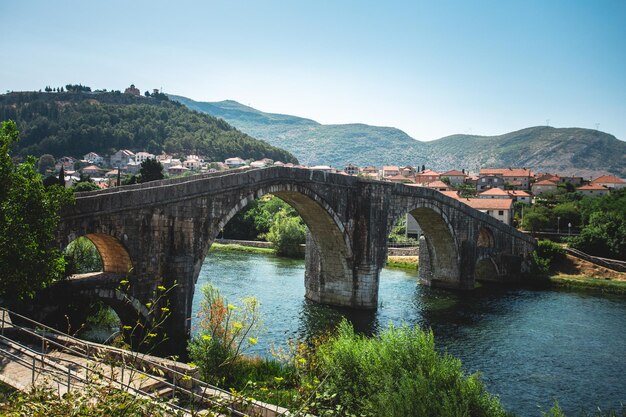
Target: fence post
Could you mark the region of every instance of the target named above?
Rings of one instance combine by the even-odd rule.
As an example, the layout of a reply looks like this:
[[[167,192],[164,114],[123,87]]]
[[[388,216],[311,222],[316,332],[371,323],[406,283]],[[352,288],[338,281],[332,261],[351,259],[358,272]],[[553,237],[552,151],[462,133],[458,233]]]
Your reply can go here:
[[[35,363],[36,359],[33,355],[33,359],[32,372],[31,385],[34,386],[35,382],[35,377],[36,361]]]
[[[69,367],[68,366],[67,373],[67,384],[68,388],[67,390],[68,394],[70,392],[71,382],[71,372]]]
[[[4,335],[5,319],[6,310],[3,307],[2,312],[2,325],[1,334]]]
[[[176,394],[176,377],[174,374],[173,379],[173,383],[172,398],[174,398]]]
[[[125,371],[124,363],[122,363],[121,372],[120,385],[120,389],[123,389],[124,385],[124,369]]]

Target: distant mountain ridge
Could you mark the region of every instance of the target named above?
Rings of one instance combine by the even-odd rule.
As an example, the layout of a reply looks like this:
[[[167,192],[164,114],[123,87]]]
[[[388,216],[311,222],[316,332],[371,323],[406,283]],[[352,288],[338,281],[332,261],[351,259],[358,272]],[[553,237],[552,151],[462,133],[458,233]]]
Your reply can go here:
[[[580,128],[556,128],[545,126],[531,127],[497,136],[453,135],[427,142],[418,141],[399,129],[358,124],[323,125],[310,119],[281,114],[266,113],[231,100],[216,102],[198,102],[185,97],[170,95],[171,99],[179,102],[192,109],[221,118],[245,133],[291,152],[304,164],[327,164],[338,167],[351,163],[362,166],[403,165],[426,166],[435,170],[462,169],[477,172],[480,167],[528,167],[538,172],[552,172],[589,177],[609,173],[626,178],[626,143],[605,132]]]

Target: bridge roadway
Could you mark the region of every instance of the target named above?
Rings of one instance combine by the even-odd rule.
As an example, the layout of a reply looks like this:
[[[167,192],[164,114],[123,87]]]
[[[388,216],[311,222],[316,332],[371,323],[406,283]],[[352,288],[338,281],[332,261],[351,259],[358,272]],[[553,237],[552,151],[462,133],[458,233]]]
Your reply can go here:
[[[159,295],[159,287],[173,288],[168,297],[171,313],[166,330],[171,340],[183,341],[189,333],[191,309],[195,283],[209,248],[227,222],[251,202],[266,194],[276,195],[295,208],[308,226],[305,281],[305,297],[321,303],[367,309],[377,308],[379,272],[387,260],[387,237],[394,224],[409,212],[416,219],[425,235],[421,238],[419,277],[425,284],[460,289],[472,289],[476,280],[519,281],[529,265],[529,254],[536,246],[535,240],[485,214],[434,190],[298,168],[273,167],[262,169],[205,174],[77,194],[75,205],[63,212],[57,236],[59,247],[63,248],[78,236],[87,236],[101,253],[105,273],[125,275],[130,285],[122,290],[115,280],[104,280],[88,288],[81,284],[78,290],[81,298],[105,298],[124,320],[138,316],[150,321],[145,305]],[[51,301],[72,297],[71,282],[49,297]],[[47,307],[41,309],[42,314],[52,311]]]

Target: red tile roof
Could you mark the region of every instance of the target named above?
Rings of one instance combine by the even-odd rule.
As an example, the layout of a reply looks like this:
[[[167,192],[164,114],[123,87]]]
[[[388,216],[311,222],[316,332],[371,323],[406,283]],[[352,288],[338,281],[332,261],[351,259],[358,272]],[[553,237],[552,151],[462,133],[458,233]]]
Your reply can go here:
[[[591,181],[592,184],[603,183],[623,184],[626,183],[626,181],[611,175],[605,175],[600,177],[599,177]]]
[[[578,187],[577,186],[577,190],[607,190],[609,189],[601,185],[595,184],[587,184],[589,185],[585,185]]]
[[[480,175],[500,175],[510,177],[508,176],[519,177],[527,177],[531,176],[531,170],[524,168],[480,168]]]
[[[451,170],[440,174],[442,176],[466,176],[466,174],[461,171],[455,170]]]
[[[549,185],[556,186],[557,184],[555,182],[547,180],[541,180],[543,181],[539,181],[535,183],[533,184],[535,185]]]
[[[516,197],[530,197],[530,195],[528,192],[521,190],[508,190],[505,192],[510,195]]]
[[[490,189],[479,193],[479,195],[492,196],[508,196],[509,194],[505,191],[501,189],[497,188],[492,188]]]
[[[427,183],[425,186],[429,188],[450,188],[450,186],[442,181],[438,180]]]
[[[492,199],[470,198],[459,198],[458,200],[477,210],[511,210],[513,202],[512,199]]]

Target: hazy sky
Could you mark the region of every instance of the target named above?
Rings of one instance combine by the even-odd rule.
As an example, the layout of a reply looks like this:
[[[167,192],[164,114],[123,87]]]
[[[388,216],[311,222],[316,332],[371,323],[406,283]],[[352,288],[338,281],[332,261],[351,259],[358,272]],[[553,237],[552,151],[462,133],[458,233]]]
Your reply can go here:
[[[143,91],[155,88],[201,101],[232,99],[264,111],[298,115],[326,123],[362,123],[398,127],[419,140],[429,140],[456,133],[493,135],[549,122],[551,126],[598,128],[626,141],[626,1],[576,0],[464,1],[261,1],[127,1],[58,1],[0,0],[0,91],[35,90],[78,82],[96,88],[121,89],[133,83]]]

